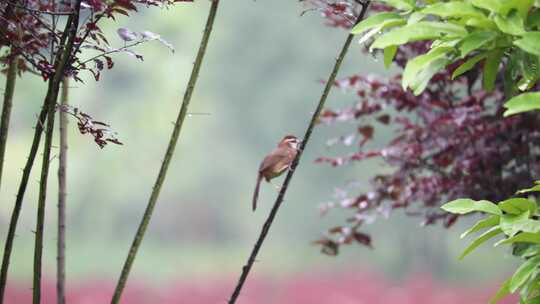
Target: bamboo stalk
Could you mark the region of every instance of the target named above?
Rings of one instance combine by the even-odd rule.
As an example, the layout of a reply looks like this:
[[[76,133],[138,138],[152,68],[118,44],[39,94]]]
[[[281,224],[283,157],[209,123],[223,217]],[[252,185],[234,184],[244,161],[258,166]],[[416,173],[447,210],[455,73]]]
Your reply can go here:
[[[346,39],[336,60],[333,68],[329,76],[322,94],[319,101],[316,109],[307,128],[296,157],[291,166],[291,168],[287,174],[274,204],[269,215],[264,224],[257,240],[252,250],[247,262],[242,268],[242,272],[235,288],[228,302],[230,304],[234,304],[238,298],[259,251],[268,233],[276,215],[283,201],[291,180],[299,163],[301,157],[309,140],[332,87],[334,84],[336,77],[354,36],[350,33]],[[362,9],[357,19],[356,24],[363,19],[367,11],[370,1],[361,4]]]
[[[64,72],[72,53],[78,26],[81,0],[76,0],[74,13],[68,18],[60,44],[63,51],[57,53],[54,63],[55,67],[55,74],[50,78],[46,96],[36,124],[31,147],[27,161],[24,168],[22,177],[17,194],[14,208],[11,217],[2,260],[2,266],[0,272],[0,304],[4,304],[5,291],[9,266],[17,224],[31,171],[36,157],[45,123],[50,108],[54,108],[58,95],[60,82],[63,78]]]
[[[60,110],[59,115],[60,148],[59,155],[58,181],[59,185],[58,194],[58,201],[57,250],[57,304],[65,304],[65,233],[66,225],[65,221],[66,201],[66,187],[67,175],[66,177],[67,163],[67,152],[68,148],[67,135],[67,126],[68,122],[67,115],[64,111]],[[65,107],[69,105],[69,78],[65,77],[62,84],[61,106]]]
[[[35,233],[34,263],[33,274],[33,304],[39,304],[41,301],[41,285],[42,263],[43,240],[44,228],[45,210],[48,175],[50,164],[52,142],[54,130],[55,116],[55,104],[49,104],[47,111],[47,124],[45,134],[45,138],[40,182],[38,202],[37,219]]]
[[[132,266],[150,220],[162,186],[165,180],[168,168],[174,153],[179,136],[191,99],[202,64],[212,29],[220,0],[212,0],[212,2],[201,42],[183,99],[182,105],[175,124],[159,173],[154,185],[145,211],[136,233],[116,286],[111,302],[113,304],[119,303],[123,290],[124,289]]]
[[[1,185],[6,147],[8,135],[10,119],[16,82],[16,78],[18,69],[18,56],[14,55],[10,61],[7,73],[4,96],[2,112],[0,124],[0,187]]]

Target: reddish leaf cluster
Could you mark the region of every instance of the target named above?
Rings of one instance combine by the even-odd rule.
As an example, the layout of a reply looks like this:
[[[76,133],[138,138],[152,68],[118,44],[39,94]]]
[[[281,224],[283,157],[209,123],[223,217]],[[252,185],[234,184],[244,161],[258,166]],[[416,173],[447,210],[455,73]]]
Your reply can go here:
[[[455,67],[451,67],[446,71],[435,75],[425,91],[417,96],[402,89],[400,75],[386,79],[368,75],[354,75],[336,82],[334,86],[355,93],[357,101],[350,107],[342,109],[325,109],[321,115],[320,122],[328,124],[343,122],[355,122],[359,125],[354,132],[329,142],[333,144],[340,142],[353,149],[350,154],[338,156],[326,156],[318,158],[316,162],[329,164],[335,167],[377,157],[393,169],[392,173],[372,176],[370,191],[360,193],[350,188],[335,201],[322,206],[323,211],[336,207],[350,209],[353,213],[344,226],[331,229],[326,237],[318,241],[323,247],[323,252],[337,252],[338,245],[351,243],[346,237],[358,232],[360,227],[381,215],[387,216],[392,209],[403,208],[407,214],[423,216],[425,226],[441,220],[447,228],[456,222],[457,216],[444,213],[439,209],[440,204],[459,197],[497,201],[513,195],[516,190],[527,187],[533,179],[539,179],[540,161],[540,134],[538,127],[540,120],[535,112],[502,118],[503,88],[502,82],[498,82],[494,92],[488,93],[478,89],[478,70],[473,70],[459,80],[451,80],[450,75]],[[425,52],[428,44],[421,42],[401,46],[394,62],[401,70],[409,58]],[[381,147],[368,146],[380,129],[393,129],[393,138]]]
[[[0,2],[0,48],[6,46],[11,48],[12,52],[0,56],[0,62],[6,64],[16,55],[21,55],[19,67],[21,72],[30,71],[41,75],[46,80],[54,73],[53,64],[55,54],[61,51],[60,47],[62,38],[65,34],[57,25],[70,16],[73,12],[72,1],[32,0],[6,0]],[[83,0],[81,4],[81,14],[87,16],[80,25],[75,42],[72,62],[68,63],[66,74],[80,81],[77,75],[81,70],[89,70],[98,81],[105,61],[109,69],[113,66],[112,59],[106,55],[119,51],[109,47],[109,43],[100,27],[100,21],[107,18],[114,19],[119,15],[128,15],[132,12],[136,12],[140,6],[165,6],[180,2],[193,2],[189,0]],[[92,49],[101,52],[96,56],[85,60],[81,59],[82,49]],[[91,61],[94,65],[86,65]]]
[[[103,122],[95,120],[89,115],[85,113],[80,111],[78,108],[64,105],[58,105],[59,110],[69,114],[77,119],[77,125],[79,130],[81,134],[90,134],[94,139],[97,145],[101,148],[105,147],[109,143],[120,145],[124,145],[116,137],[114,132],[112,132],[109,125]]]
[[[364,0],[335,1],[333,0],[307,0],[305,2],[307,9],[305,12],[312,11],[320,12],[322,16],[326,20],[326,24],[329,26],[347,29],[350,29],[354,24],[361,10],[361,3],[366,1]],[[370,3],[371,10],[388,10],[388,8],[378,3]]]
[[[68,33],[64,32],[64,28],[56,25],[66,22],[74,15],[75,1],[59,0],[5,0],[0,2],[0,49],[8,48],[11,50],[0,55],[0,64],[6,68],[8,63],[14,58],[18,58],[19,73],[29,72],[39,75],[45,80],[50,79],[55,73],[56,61],[64,49],[64,43]],[[177,2],[193,2],[189,0],[80,0],[80,16],[83,16],[76,31],[72,53],[67,62],[64,74],[78,81],[82,81],[78,75],[81,71],[90,71],[97,82],[100,78],[100,73],[105,69],[113,69],[114,63],[111,54],[121,52],[126,53],[142,60],[142,56],[134,52],[129,48],[141,43],[154,40],[158,40],[173,51],[172,46],[158,35],[149,31],[133,32],[127,29],[121,29],[123,34],[134,36],[133,43],[117,48],[110,47],[108,39],[100,28],[100,22],[106,19],[114,19],[119,15],[128,15],[142,6],[164,6],[171,5]],[[77,118],[80,132],[84,134],[91,134],[98,145],[102,148],[108,143],[121,144],[110,131],[107,124],[94,120],[88,115],[79,111],[75,108],[62,109]],[[92,50],[98,53],[88,55],[84,50]],[[129,41],[121,35],[123,42]]]

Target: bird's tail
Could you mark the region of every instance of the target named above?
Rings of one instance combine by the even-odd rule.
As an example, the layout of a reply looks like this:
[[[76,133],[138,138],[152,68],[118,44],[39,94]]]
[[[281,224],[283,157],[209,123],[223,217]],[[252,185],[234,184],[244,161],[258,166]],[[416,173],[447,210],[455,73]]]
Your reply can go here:
[[[260,173],[259,172],[257,179],[256,185],[253,196],[252,207],[253,211],[257,210],[256,209],[259,192],[260,185],[263,177],[264,176]]]

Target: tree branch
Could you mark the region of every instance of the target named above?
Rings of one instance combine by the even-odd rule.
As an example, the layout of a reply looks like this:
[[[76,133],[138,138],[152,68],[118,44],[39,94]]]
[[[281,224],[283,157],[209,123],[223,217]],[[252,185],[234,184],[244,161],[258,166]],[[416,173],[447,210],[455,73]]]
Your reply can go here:
[[[58,194],[58,223],[57,230],[58,234],[57,243],[57,304],[65,304],[65,222],[66,196],[66,184],[67,154],[68,147],[67,140],[67,127],[68,121],[66,111],[59,111],[59,118],[60,146],[59,157],[58,180],[59,185]],[[62,84],[61,106],[69,106],[69,95],[69,78],[65,77]]]
[[[41,304],[41,288],[42,256],[43,244],[44,224],[45,212],[46,194],[51,151],[53,132],[54,131],[55,113],[54,104],[52,106],[47,104],[47,124],[46,128],[42,164],[38,201],[37,219],[35,233],[34,263],[33,276],[33,304]]]
[[[62,39],[60,45],[65,45],[62,53],[58,53],[54,61],[55,69],[54,76],[50,79],[46,96],[36,125],[33,139],[29,155],[23,171],[22,177],[17,194],[14,208],[11,216],[8,233],[5,245],[0,273],[0,304],[4,303],[5,290],[9,265],[15,234],[17,224],[21,209],[24,196],[30,175],[36,156],[45,122],[50,109],[54,112],[54,107],[58,94],[60,81],[63,79],[64,72],[72,54],[75,38],[77,31],[81,0],[77,0],[75,13],[68,18]]]
[[[309,140],[316,123],[324,106],[330,91],[335,81],[338,72],[354,36],[355,35],[349,34],[337,58],[332,71],[328,79],[316,109],[307,128],[298,153],[289,170],[281,187],[278,195],[270,213],[264,224],[257,240],[248,259],[247,263],[243,267],[240,277],[228,303],[234,304],[238,298],[243,286],[252,267],[258,253],[267,235],[279,208],[283,201],[291,180],[299,163],[301,157]],[[356,24],[363,19],[367,11],[370,1],[366,1],[365,3],[361,3],[362,9],[357,19]]]
[[[196,83],[203,60],[206,49],[213,26],[219,3],[219,0],[212,0],[208,17],[202,39],[188,83],[183,99],[182,105],[175,124],[167,149],[166,153],[156,180],[144,214],[133,241],[126,259],[110,304],[115,304],[119,303],[123,290],[125,286],[132,266],[150,220],[162,186],[164,182],[170,162],[173,156],[175,148],[188,108]]]
[[[53,137],[55,116],[55,106],[59,91],[61,81],[65,78],[64,74],[64,70],[72,54],[79,23],[79,17],[81,4],[82,0],[78,0],[75,5],[74,13],[70,18],[71,22],[67,24],[66,31],[68,31],[68,36],[62,55],[55,72],[52,82],[53,96],[47,102],[47,126],[44,146],[40,186],[38,200],[38,207],[36,229],[36,234],[34,254],[34,268],[33,291],[33,304],[41,304],[41,284],[42,262],[42,257],[46,195],[51,149]]]
[[[17,73],[18,67],[18,56],[13,56],[10,61],[7,73],[6,81],[3,104],[2,113],[0,124],[0,187],[1,185],[3,169],[6,147],[7,140],[12,106]]]

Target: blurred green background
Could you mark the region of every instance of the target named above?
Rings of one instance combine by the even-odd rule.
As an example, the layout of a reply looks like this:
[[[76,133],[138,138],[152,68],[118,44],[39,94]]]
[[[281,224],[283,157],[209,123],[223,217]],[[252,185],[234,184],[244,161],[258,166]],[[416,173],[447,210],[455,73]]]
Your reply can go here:
[[[260,160],[286,132],[302,136],[322,89],[321,80],[327,77],[347,32],[325,26],[319,13],[313,12],[300,16],[304,8],[296,1],[222,1],[190,110],[193,114],[187,120],[150,226],[131,274],[150,281],[238,274],[253,245],[276,194],[272,186],[263,184],[258,212],[251,212],[250,201]],[[90,136],[79,134],[75,121],[71,120],[69,130],[67,271],[69,280],[85,280],[91,278],[117,278],[145,206],[168,141],[201,36],[209,5],[208,1],[199,1],[164,9],[142,9],[140,14],[110,22],[104,28],[114,46],[123,45],[115,33],[118,27],[156,32],[175,46],[175,54],[155,41],[137,48],[144,56],[144,63],[123,54],[115,56],[115,68],[105,72],[97,83],[87,74],[84,84],[72,82],[70,103],[99,120],[109,123],[124,146],[109,145],[101,151]],[[317,210],[320,204],[331,200],[335,188],[355,179],[366,189],[368,179],[382,170],[391,170],[378,161],[336,169],[312,163],[317,156],[337,154],[346,150],[337,146],[330,149],[325,144],[328,139],[355,129],[355,125],[319,126],[315,131],[254,270],[256,274],[280,277],[315,271],[340,272],[364,268],[383,273],[390,279],[399,280],[416,273],[429,273],[441,280],[455,284],[501,281],[513,267],[510,253],[486,246],[461,262],[455,259],[466,244],[458,236],[473,219],[465,219],[449,231],[436,227],[420,227],[421,218],[409,218],[396,211],[388,220],[381,219],[365,228],[373,237],[374,250],[358,246],[345,247],[338,257],[324,256],[310,242],[318,238],[325,229],[343,223],[348,214],[337,209],[322,218]],[[35,76],[25,75],[17,85],[3,182],[0,194],[0,235],[3,245],[21,171],[28,152],[35,119],[45,91],[45,84]],[[38,179],[36,163],[18,227],[11,271],[13,279],[28,280],[31,276]],[[54,278],[56,225],[57,158],[54,158],[50,181],[46,220],[45,258],[46,276]],[[339,75],[345,76],[356,72],[388,75],[379,60],[362,54],[360,46],[355,42]],[[328,106],[340,107],[352,104],[355,96],[334,90],[329,99]],[[392,135],[388,131],[376,138],[382,143]]]

